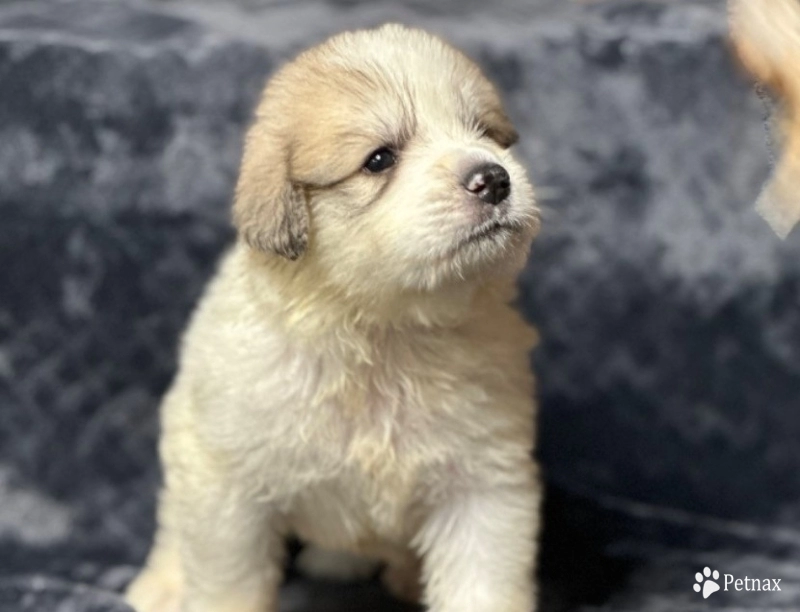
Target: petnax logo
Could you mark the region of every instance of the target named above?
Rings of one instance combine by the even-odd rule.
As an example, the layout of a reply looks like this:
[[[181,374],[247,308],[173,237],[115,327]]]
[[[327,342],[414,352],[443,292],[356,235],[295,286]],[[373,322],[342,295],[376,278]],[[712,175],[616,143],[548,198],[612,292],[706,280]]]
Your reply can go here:
[[[701,593],[704,599],[721,590],[727,591],[731,590],[736,591],[781,591],[780,585],[781,579],[767,578],[750,578],[748,575],[743,578],[737,578],[731,574],[723,574],[721,581],[719,571],[706,566],[702,572],[695,573],[695,583],[692,588],[696,593]]]

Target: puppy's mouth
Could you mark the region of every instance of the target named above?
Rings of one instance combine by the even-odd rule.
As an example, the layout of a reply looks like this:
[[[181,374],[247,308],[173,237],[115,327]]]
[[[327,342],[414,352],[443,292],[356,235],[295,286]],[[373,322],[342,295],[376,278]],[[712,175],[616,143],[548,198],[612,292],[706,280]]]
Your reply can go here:
[[[492,220],[478,226],[471,231],[463,238],[459,240],[457,247],[459,250],[469,245],[486,241],[493,241],[504,238],[520,229],[518,224],[515,224],[507,220]]]

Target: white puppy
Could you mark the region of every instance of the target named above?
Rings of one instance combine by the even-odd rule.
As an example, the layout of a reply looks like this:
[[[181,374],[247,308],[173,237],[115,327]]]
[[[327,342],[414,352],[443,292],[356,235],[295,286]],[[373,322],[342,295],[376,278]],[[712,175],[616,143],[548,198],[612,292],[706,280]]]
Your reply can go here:
[[[413,597],[421,583],[423,600],[433,612],[531,612],[534,607],[533,574],[541,487],[531,455],[534,438],[533,390],[528,357],[535,336],[510,305],[516,279],[538,224],[532,188],[508,149],[517,138],[496,92],[474,63],[440,40],[421,31],[394,26],[342,34],[306,52],[280,70],[268,84],[247,138],[233,212],[239,236],[197,309],[184,338],[178,376],[163,402],[161,454],[166,479],[160,498],[158,535],[145,569],[128,590],[128,599],[139,612],[275,612],[286,535],[295,535],[308,545],[299,563],[311,573],[343,577],[370,572],[373,562],[385,564],[385,580],[397,594]]]

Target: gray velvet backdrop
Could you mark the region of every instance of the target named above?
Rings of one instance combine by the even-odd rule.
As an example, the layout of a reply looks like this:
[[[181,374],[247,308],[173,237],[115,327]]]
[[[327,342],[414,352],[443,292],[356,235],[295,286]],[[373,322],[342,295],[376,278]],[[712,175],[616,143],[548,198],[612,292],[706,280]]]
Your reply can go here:
[[[177,336],[219,253],[230,240],[228,209],[244,130],[259,89],[274,67],[300,49],[342,29],[400,21],[441,33],[476,58],[499,85],[522,137],[518,148],[537,186],[546,221],[521,280],[522,307],[543,338],[531,361],[539,377],[541,458],[549,483],[542,571],[544,611],[606,608],[615,610],[799,609],[800,595],[800,378],[800,233],[780,242],[752,209],[772,156],[763,120],[768,109],[728,56],[724,5],[719,0],[459,2],[320,0],[218,2],[107,0],[0,1],[0,610],[123,610],[116,596],[146,552],[154,522],[156,405],[174,370]],[[287,587],[286,610],[396,609],[372,584],[343,589],[292,579]],[[691,590],[696,570],[708,563],[727,573],[783,579],[783,593],[720,593],[705,601]]]

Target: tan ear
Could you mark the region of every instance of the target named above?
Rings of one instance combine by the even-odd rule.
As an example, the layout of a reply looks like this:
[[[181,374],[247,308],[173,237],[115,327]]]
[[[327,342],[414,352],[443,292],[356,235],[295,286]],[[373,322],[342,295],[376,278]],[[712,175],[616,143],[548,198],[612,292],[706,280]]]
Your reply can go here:
[[[497,107],[486,111],[480,119],[487,135],[494,140],[504,148],[509,148],[519,140],[519,135],[512,123],[501,107]]]
[[[479,81],[483,84],[478,91],[479,111],[479,123],[487,135],[503,147],[508,148],[518,141],[519,135],[505,112],[501,98],[494,86],[484,78]]]
[[[266,118],[260,117],[247,133],[239,178],[237,184],[233,209],[233,220],[239,234],[245,242],[253,248],[274,253],[292,260],[298,259],[307,249],[309,226],[309,216],[306,196],[303,187],[292,183],[289,173],[289,146],[287,142],[264,124]]]

